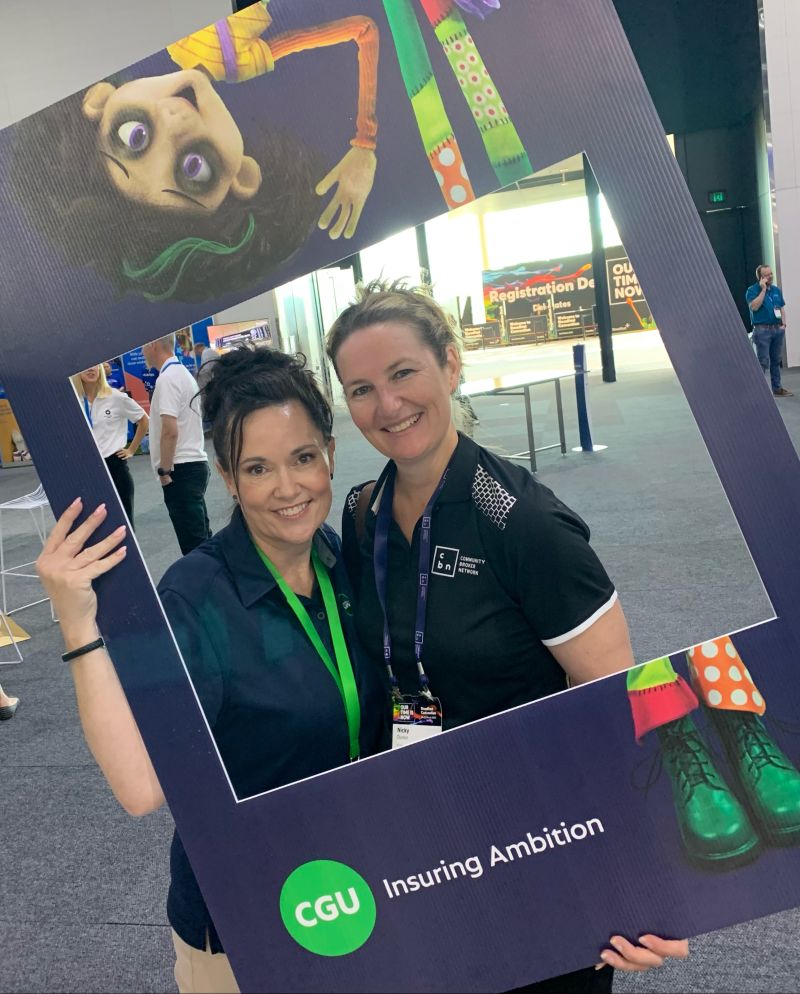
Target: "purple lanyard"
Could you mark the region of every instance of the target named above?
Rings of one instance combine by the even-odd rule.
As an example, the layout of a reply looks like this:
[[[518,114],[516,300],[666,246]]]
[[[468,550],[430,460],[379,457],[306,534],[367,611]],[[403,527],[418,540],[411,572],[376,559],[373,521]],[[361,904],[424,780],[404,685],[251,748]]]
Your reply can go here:
[[[398,681],[392,668],[392,644],[389,626],[387,604],[388,566],[388,542],[393,503],[396,469],[395,464],[391,462],[379,497],[380,501],[375,530],[373,549],[373,558],[376,587],[384,618],[383,643],[384,658],[391,682],[393,694],[399,693]],[[426,618],[428,585],[431,560],[431,518],[435,504],[444,486],[449,470],[449,464],[424,510],[421,521],[417,600],[414,649],[421,691],[429,697],[428,679],[423,666],[422,658]]]

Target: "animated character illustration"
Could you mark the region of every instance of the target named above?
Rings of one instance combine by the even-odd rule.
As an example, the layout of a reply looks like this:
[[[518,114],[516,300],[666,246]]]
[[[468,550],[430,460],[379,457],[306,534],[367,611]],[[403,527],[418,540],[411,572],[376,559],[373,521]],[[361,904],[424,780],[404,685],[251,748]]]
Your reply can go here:
[[[483,61],[459,9],[483,17],[485,10],[499,9],[499,0],[419,0],[463,93],[479,131],[489,160],[502,187],[528,175],[533,171],[528,157],[501,97]],[[445,108],[411,0],[383,0],[405,86],[415,117],[425,151],[448,208],[453,208],[475,199],[462,154]]]
[[[800,772],[771,738],[762,720],[767,705],[728,635],[692,647],[687,654],[693,689],[675,671],[667,657],[654,660],[627,672],[627,686],[637,742],[652,730],[658,735],[662,760],[671,780],[677,818],[686,853],[694,863],[709,868],[728,869],[756,857],[760,843],[782,846],[800,844]],[[690,715],[699,706],[698,695],[723,746],[731,774],[733,790],[719,772],[713,756]]]
[[[121,83],[102,82],[18,124],[13,179],[15,191],[38,227],[76,264],[92,266],[123,290],[136,292],[151,300],[195,300],[251,285],[303,245],[319,211],[318,198],[333,192],[317,223],[333,237],[352,237],[373,183],[375,167],[378,30],[371,18],[359,15],[262,38],[272,22],[265,0],[182,39],[166,49],[179,71]],[[292,54],[353,41],[358,49],[359,92],[355,134],[345,155],[324,177],[315,156],[288,135],[260,132],[261,148],[250,147],[215,84],[245,82],[273,71],[279,61]]]

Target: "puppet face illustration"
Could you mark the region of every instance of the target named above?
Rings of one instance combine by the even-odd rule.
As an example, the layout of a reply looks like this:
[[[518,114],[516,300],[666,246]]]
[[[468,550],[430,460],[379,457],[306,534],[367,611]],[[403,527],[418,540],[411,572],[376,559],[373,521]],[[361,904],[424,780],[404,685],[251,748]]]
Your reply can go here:
[[[185,70],[163,76],[142,78],[124,84],[118,88],[107,82],[96,83],[84,96],[83,114],[98,125],[98,149],[104,158],[110,181],[122,195],[134,201],[171,211],[201,214],[215,211],[230,193],[241,200],[248,200],[258,192],[262,180],[260,167],[253,158],[245,155],[241,133],[223,101],[202,71]]]

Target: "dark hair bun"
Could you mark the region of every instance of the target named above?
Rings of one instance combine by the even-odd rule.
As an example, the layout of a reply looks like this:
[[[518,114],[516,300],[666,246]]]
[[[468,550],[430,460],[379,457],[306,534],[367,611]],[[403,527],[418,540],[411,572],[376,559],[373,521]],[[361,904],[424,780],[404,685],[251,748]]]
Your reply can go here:
[[[242,426],[247,415],[262,408],[286,403],[293,400],[301,403],[326,443],[331,439],[333,415],[328,401],[321,391],[304,355],[291,355],[251,343],[234,349],[215,360],[208,381],[200,393],[204,420],[211,423],[215,451],[222,468],[227,471],[237,466],[242,443]]]
[[[272,349],[249,344],[240,346],[222,355],[213,364],[211,374],[202,393],[204,420],[215,422],[223,408],[231,408],[239,402],[251,400],[262,395],[263,377],[282,373],[294,375],[306,372],[306,358],[301,355],[294,356]]]

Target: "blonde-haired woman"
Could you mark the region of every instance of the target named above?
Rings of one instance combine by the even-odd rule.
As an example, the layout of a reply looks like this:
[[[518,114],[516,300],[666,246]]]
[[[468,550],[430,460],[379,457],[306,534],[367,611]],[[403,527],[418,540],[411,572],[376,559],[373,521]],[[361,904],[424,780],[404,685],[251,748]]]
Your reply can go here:
[[[482,448],[455,428],[451,400],[462,372],[459,344],[448,318],[431,296],[398,284],[374,283],[365,287],[358,301],[343,311],[328,333],[327,352],[342,384],[351,417],[368,442],[389,460],[378,481],[353,488],[346,502],[342,534],[343,548],[356,598],[356,625],[367,654],[387,665],[395,697],[434,700],[439,727],[447,730],[525,704],[578,685],[634,666],[627,625],[613,584],[589,544],[589,529],[581,519],[526,470]],[[611,970],[597,972],[604,964],[629,973],[660,966],[667,957],[686,958],[688,943],[645,934],[634,944],[617,933],[600,931],[597,942],[612,936],[597,965],[527,986],[517,991],[579,994],[608,994],[612,988]],[[474,567],[457,570],[460,550],[468,550]],[[404,729],[401,724],[393,738],[402,745]]]
[[[143,408],[130,396],[109,386],[103,364],[97,364],[72,377],[72,381],[78,396],[81,400],[96,443],[107,466],[129,520],[133,528],[134,484],[127,462],[135,452],[148,430],[149,420]],[[136,430],[130,445],[126,446],[128,421],[136,423]]]

